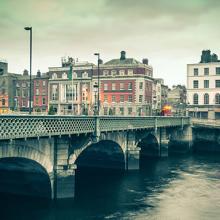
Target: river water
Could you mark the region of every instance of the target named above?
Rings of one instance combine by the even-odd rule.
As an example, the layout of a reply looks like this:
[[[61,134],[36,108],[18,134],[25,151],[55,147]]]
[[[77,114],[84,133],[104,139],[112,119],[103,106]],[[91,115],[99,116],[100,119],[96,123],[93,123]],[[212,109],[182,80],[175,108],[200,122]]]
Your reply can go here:
[[[88,170],[82,170],[77,174],[76,185],[77,194],[75,200],[67,200],[59,202],[50,202],[34,199],[10,197],[6,195],[2,195],[0,201],[0,219],[31,219],[48,220],[101,219],[129,219],[178,220],[220,219],[220,156],[212,156],[196,155],[198,156],[176,157],[171,157],[158,160],[149,160],[142,162],[140,171],[130,171],[122,173],[110,171],[103,171],[95,172]]]

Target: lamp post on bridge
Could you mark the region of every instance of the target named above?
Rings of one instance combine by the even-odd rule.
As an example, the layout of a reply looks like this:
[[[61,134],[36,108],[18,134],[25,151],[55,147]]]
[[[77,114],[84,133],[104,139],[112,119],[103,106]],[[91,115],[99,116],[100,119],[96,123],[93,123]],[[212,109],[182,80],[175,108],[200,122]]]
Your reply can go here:
[[[32,27],[25,27],[24,29],[28,31],[30,31],[30,81],[29,90],[30,88],[29,93],[29,113],[30,115],[32,111],[31,104],[32,100],[31,95],[32,95],[31,93],[32,87],[31,82],[32,84]]]
[[[97,72],[98,76],[98,80],[97,91],[98,89],[97,94],[97,101],[96,106],[97,104],[97,110],[96,115],[99,115],[100,113],[100,70],[99,66],[100,62],[100,54],[98,53],[94,53],[94,55],[98,57],[98,62],[97,60],[98,68],[98,74]]]

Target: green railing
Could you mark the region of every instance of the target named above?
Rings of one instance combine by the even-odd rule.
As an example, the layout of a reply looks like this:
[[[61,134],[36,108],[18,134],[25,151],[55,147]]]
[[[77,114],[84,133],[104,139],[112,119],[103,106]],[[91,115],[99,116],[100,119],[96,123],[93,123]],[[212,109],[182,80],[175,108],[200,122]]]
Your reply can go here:
[[[80,116],[82,117],[74,116],[34,116],[2,115],[0,118],[0,140],[9,139],[13,139],[35,137],[37,137],[67,135],[86,133],[93,133],[98,135],[102,132],[115,131],[129,130],[146,129],[156,129],[159,127],[165,127],[182,126],[190,124],[190,117],[128,117],[106,116],[92,117]]]

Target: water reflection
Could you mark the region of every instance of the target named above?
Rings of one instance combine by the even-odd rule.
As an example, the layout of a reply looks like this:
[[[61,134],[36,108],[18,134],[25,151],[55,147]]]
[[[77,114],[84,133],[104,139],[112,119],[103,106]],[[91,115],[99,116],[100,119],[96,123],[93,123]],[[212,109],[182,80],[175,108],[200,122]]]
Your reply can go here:
[[[142,163],[140,171],[119,172],[109,171],[95,172],[91,170],[78,170],[76,189],[77,193],[74,201],[70,200],[55,203],[51,203],[30,199],[1,196],[1,213],[5,214],[5,219],[13,218],[14,219],[63,219],[159,219],[219,219],[220,213],[220,158],[215,156],[194,156],[190,157],[179,157],[156,160],[148,160]]]

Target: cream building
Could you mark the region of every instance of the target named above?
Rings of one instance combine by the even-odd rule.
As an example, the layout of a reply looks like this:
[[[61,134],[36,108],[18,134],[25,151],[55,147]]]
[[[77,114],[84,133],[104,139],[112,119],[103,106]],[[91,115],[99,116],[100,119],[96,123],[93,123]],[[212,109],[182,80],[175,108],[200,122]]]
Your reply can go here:
[[[211,58],[207,63],[202,58],[201,61],[203,63],[193,64],[187,64],[187,87],[188,109],[189,115],[193,117],[201,118],[216,119],[220,119],[220,63],[218,59],[212,62]],[[204,51],[209,53],[210,55],[210,51]]]

